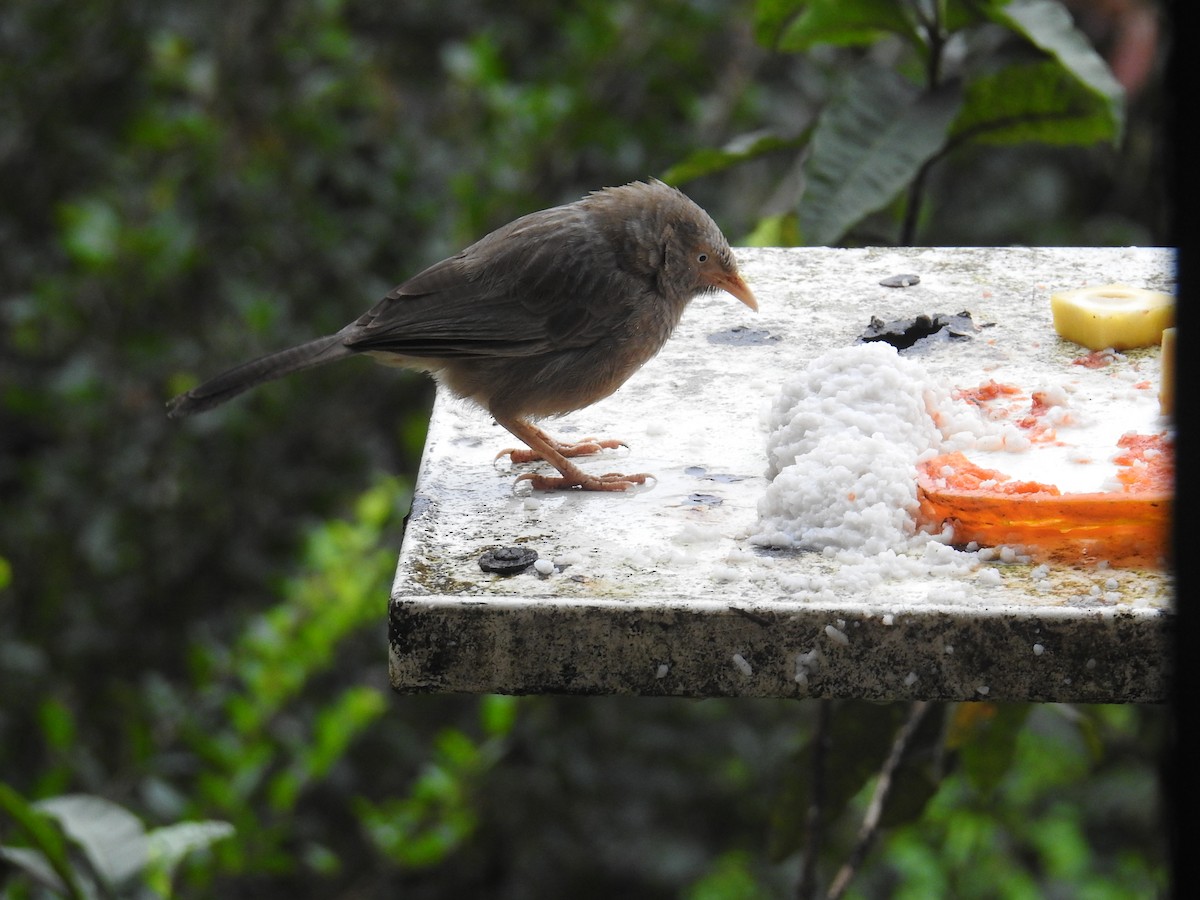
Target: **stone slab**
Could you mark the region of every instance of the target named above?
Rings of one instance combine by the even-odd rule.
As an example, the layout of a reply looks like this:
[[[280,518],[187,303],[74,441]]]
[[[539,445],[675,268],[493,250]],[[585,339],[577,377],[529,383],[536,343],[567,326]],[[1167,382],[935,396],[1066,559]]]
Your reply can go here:
[[[992,379],[1032,386],[1059,377],[1081,350],[1053,334],[1048,297],[1054,290],[1115,282],[1173,292],[1174,253],[1158,248],[924,248],[854,249],[738,249],[742,272],[761,302],[758,316],[724,294],[697,298],[667,347],[611,398],[543,426],[564,438],[597,435],[624,439],[629,448],[582,461],[594,471],[651,471],[658,481],[628,494],[555,493],[529,495],[514,479],[529,468],[492,460],[514,441],[482,412],[439,392],[390,601],[391,684],[399,692],[480,692],[1033,701],[1162,702],[1169,688],[1173,584],[1169,572],[989,563],[999,574],[990,578],[890,577],[864,587],[838,571],[839,564],[820,553],[764,551],[747,542],[767,481],[762,414],[788,376],[828,349],[850,345],[871,319],[966,311],[990,327],[972,339],[939,343],[913,357],[947,385],[970,386]],[[554,566],[546,575],[532,568],[511,577],[483,572],[478,559],[491,548],[529,547]],[[1157,380],[1158,351],[1131,351],[1116,363]],[[909,272],[921,276],[919,285],[885,288],[880,281]]]

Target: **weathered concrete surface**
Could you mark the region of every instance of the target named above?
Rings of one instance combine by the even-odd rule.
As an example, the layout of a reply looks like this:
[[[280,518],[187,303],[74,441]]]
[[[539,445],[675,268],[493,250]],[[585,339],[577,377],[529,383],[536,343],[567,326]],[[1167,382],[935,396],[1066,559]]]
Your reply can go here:
[[[1170,669],[1173,581],[1161,570],[1105,570],[985,563],[986,577],[855,578],[822,554],[760,551],[747,542],[766,483],[761,412],[791,373],[829,349],[851,344],[873,315],[886,318],[967,310],[990,327],[969,340],[941,343],[913,357],[948,385],[973,386],[993,378],[1035,388],[1062,376],[1081,349],[1057,338],[1051,326],[1049,294],[1060,289],[1115,282],[1167,291],[1174,289],[1174,256],[1167,250],[1140,248],[1066,249],[740,250],[737,256],[763,310],[757,316],[723,294],[693,302],[668,347],[610,399],[545,426],[558,435],[621,437],[631,448],[581,462],[593,471],[653,472],[658,483],[624,495],[569,493],[527,495],[513,488],[516,475],[531,468],[491,462],[513,440],[482,413],[443,395],[438,398],[391,600],[391,678],[396,691],[627,693],[652,695],[973,699],[1157,703],[1167,697]],[[482,572],[477,561],[484,550],[521,545],[538,551],[543,569],[506,577]],[[1130,351],[1111,373],[1158,381],[1157,351]],[[920,275],[919,286],[883,288],[879,281],[904,272]]]

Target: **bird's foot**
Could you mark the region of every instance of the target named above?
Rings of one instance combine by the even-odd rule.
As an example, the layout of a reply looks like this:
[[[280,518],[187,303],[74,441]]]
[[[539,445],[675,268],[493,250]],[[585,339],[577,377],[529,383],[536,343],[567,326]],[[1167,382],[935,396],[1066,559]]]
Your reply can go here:
[[[599,491],[616,492],[625,491],[638,485],[645,484],[646,480],[655,477],[648,473],[625,474],[619,473],[609,473],[597,476],[579,472],[575,477],[555,477],[529,473],[518,476],[517,481],[529,481],[533,489],[539,491],[551,491],[577,489],[587,491]]]
[[[544,460],[555,467],[562,477],[554,477],[531,473],[520,475],[516,481],[528,481],[534,490],[549,491],[576,489],[588,491],[621,492],[644,483],[655,476],[644,473],[628,475],[617,473],[594,475],[585,472],[572,462],[569,457],[593,454],[603,449],[625,446],[622,441],[587,438],[575,443],[561,442],[531,423],[521,419],[497,417],[497,422],[528,445],[530,449],[506,450],[497,456],[509,455],[514,463]]]
[[[613,439],[600,439],[589,437],[573,443],[568,443],[549,438],[554,449],[564,457],[572,458],[596,454],[605,449],[615,449],[628,446],[624,441]],[[507,448],[497,453],[496,460],[508,455],[513,465],[544,460],[544,456],[536,450],[525,448]]]

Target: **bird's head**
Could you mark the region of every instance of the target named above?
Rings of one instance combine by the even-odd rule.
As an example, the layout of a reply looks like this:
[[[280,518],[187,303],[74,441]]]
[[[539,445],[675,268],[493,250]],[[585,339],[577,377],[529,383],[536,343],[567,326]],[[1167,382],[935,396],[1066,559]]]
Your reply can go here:
[[[742,278],[739,272],[731,250],[722,236],[719,244],[701,240],[691,246],[691,254],[697,270],[697,277],[703,288],[723,290],[735,297],[753,310],[758,311],[757,300],[751,290]]]
[[[715,290],[724,290],[757,312],[758,306],[756,298],[741,276],[733,253],[724,235],[709,215],[682,192],[656,181],[650,186],[658,195],[663,213],[661,218],[662,262],[660,280],[671,281],[672,285],[689,296]]]
[[[598,221],[616,237],[617,256],[624,268],[656,279],[660,294],[679,309],[698,294],[719,290],[726,291],[754,310],[758,309],[756,298],[739,273],[736,261],[727,240],[710,216],[682,192],[656,179],[593,191],[583,202],[584,206],[596,212]]]

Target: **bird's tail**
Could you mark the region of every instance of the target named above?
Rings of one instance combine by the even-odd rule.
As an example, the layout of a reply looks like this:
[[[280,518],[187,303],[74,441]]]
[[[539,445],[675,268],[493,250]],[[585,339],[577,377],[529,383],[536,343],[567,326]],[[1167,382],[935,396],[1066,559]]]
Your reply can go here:
[[[257,385],[299,371],[349,356],[355,352],[346,347],[340,335],[330,335],[244,363],[171,400],[168,404],[168,417],[177,418],[205,411],[221,404]]]

